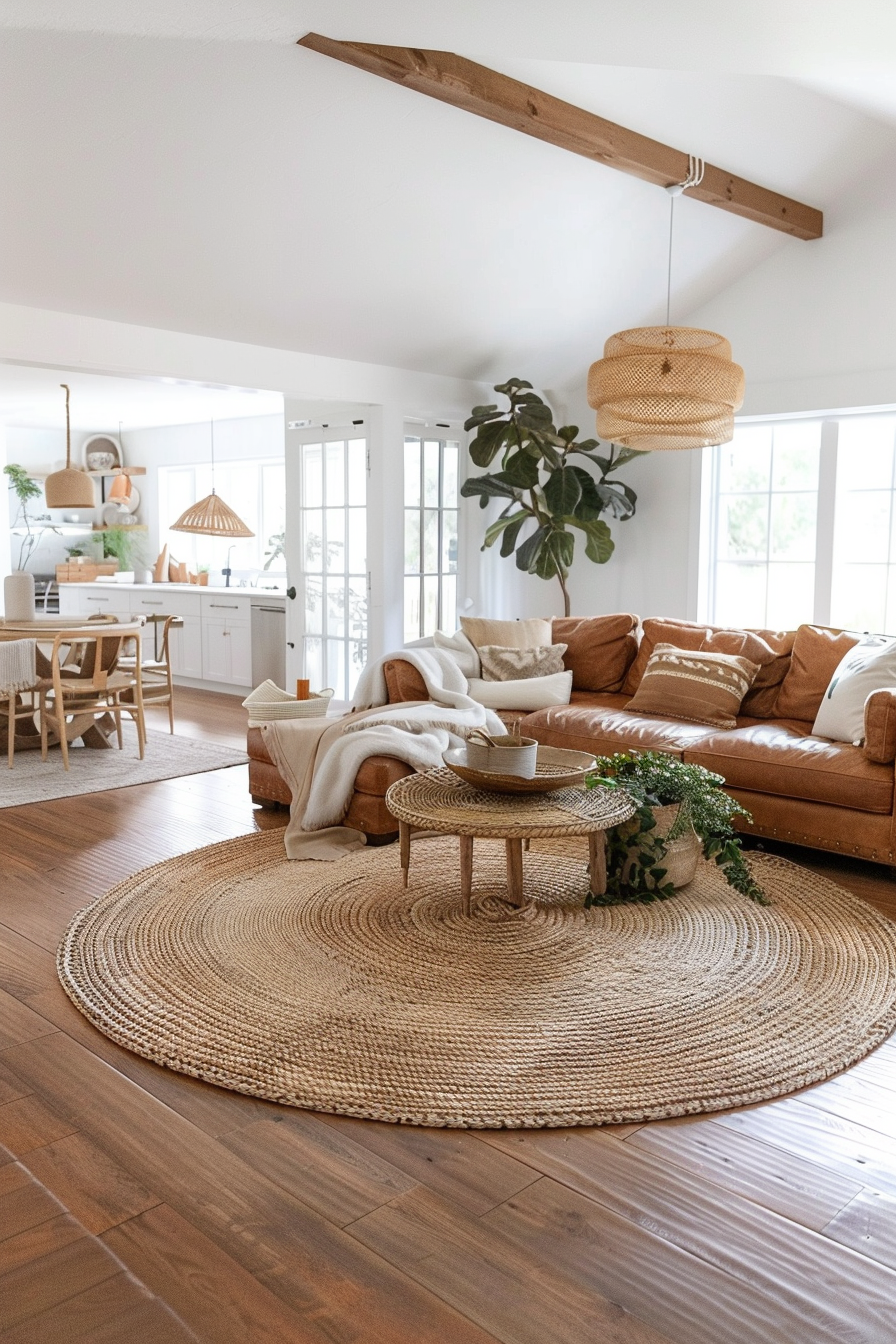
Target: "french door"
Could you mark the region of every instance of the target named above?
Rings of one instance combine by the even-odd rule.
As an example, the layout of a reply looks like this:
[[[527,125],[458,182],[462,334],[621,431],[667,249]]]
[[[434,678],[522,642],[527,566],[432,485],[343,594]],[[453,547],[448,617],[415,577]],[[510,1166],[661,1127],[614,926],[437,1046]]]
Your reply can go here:
[[[367,557],[367,511],[368,443],[365,425],[333,428],[306,428],[288,435],[287,506],[291,581],[295,588],[295,599],[291,604],[289,642],[295,647],[289,666],[310,680],[312,690],[333,686],[336,699],[350,700],[368,653],[369,576]]]

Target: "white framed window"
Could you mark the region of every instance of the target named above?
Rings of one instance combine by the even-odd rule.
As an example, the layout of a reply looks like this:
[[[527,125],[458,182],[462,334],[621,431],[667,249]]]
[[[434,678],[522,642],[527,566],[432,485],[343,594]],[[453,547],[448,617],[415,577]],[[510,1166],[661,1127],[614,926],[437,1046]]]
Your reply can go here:
[[[193,572],[204,566],[216,571],[224,567],[230,553],[230,567],[235,571],[262,570],[273,548],[274,540],[285,531],[285,460],[280,457],[218,462],[215,467],[214,484],[216,492],[239,516],[255,535],[231,543],[222,538],[170,531],[168,527],[190,506],[210,493],[213,485],[211,467],[206,463],[158,467],[160,545],[167,544],[170,556],[186,563]],[[276,573],[286,572],[283,557],[272,561],[271,570]]]
[[[302,666],[313,687],[333,686],[336,699],[350,699],[367,658],[369,593],[369,575],[367,565],[367,440],[364,436],[329,430],[298,446],[300,457],[300,500],[298,509],[301,538]]]
[[[460,445],[459,440],[428,430],[421,433],[408,426],[404,440],[404,637],[407,642],[432,634],[437,629],[454,631],[457,620],[458,528],[458,504]]]
[[[896,633],[896,413],[858,413],[830,418],[801,418],[738,425],[732,443],[707,452],[704,484],[703,614],[711,623],[786,629],[808,621],[864,631]]]

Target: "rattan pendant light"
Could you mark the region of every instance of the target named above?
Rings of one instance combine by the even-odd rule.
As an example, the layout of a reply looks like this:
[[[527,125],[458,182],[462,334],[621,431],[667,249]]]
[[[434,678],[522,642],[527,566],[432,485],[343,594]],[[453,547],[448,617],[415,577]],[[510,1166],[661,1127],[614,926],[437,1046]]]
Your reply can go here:
[[[212,489],[210,494],[187,509],[171,527],[170,530],[184,532],[227,537],[232,539],[253,537],[255,535],[226,503],[216,495],[214,484],[214,424],[212,420],[211,425],[211,449]]]
[[[733,360],[730,343],[713,331],[670,325],[672,239],[675,199],[686,187],[699,184],[703,174],[703,161],[690,157],[688,179],[667,189],[671,195],[666,317],[666,326],[637,328],[616,333],[605,342],[604,358],[591,365],[588,378],[588,403],[597,410],[596,427],[599,438],[638,450],[667,450],[701,448],[731,441],[734,429],[734,412],[742,405],[744,394],[744,372]]]
[[[96,502],[93,481],[85,471],[71,466],[70,393],[69,385],[62,384],[66,394],[66,466],[64,470],[52,473],[46,478],[44,487],[47,508],[59,508],[94,509]]]

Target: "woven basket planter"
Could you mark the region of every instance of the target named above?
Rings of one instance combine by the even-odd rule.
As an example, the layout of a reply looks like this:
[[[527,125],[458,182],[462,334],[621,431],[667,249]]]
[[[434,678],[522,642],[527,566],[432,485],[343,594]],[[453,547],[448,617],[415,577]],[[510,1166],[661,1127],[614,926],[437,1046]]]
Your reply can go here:
[[[702,843],[690,823],[682,834],[670,841],[660,866],[666,869],[664,883],[671,883],[675,890],[683,887],[694,879],[702,853]],[[676,803],[654,808],[653,813],[657,824],[653,834],[661,838],[667,836],[677,821],[681,804]],[[624,865],[624,872],[633,864],[638,852],[633,846],[629,851],[629,856]]]

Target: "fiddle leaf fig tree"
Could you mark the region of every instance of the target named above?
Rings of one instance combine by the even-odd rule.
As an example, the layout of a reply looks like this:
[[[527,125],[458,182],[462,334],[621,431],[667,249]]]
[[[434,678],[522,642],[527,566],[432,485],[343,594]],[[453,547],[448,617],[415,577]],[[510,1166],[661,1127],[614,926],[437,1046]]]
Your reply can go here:
[[[464,428],[477,430],[468,450],[476,467],[489,467],[500,454],[500,470],[467,479],[460,488],[462,497],[478,497],[483,509],[495,498],[507,501],[498,518],[486,529],[482,550],[490,548],[500,539],[500,554],[506,558],[515,553],[518,568],[546,580],[557,578],[562,589],[565,615],[571,614],[567,580],[574,558],[577,532],[583,537],[586,558],[600,565],[608,561],[614,549],[610,528],[601,516],[605,513],[622,522],[634,515],[637,497],[632,488],[612,478],[616,470],[642,453],[610,445],[608,455],[596,438],[578,442],[578,426],[554,427],[552,411],[526,380],[514,378],[494,389],[509,399],[509,409],[501,410],[496,404],[475,407]]]

